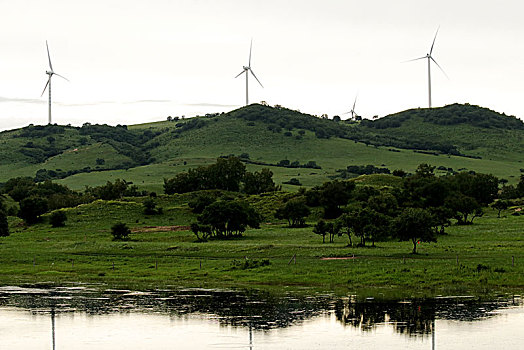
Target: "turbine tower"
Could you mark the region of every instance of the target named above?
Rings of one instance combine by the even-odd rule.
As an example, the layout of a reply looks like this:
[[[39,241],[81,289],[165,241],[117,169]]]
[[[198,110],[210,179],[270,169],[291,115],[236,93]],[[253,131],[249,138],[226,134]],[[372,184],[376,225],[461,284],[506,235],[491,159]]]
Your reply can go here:
[[[234,78],[238,78],[241,75],[245,73],[246,79],[246,106],[249,105],[248,85],[248,80],[249,72],[250,72],[260,85],[263,89],[263,86],[259,80],[256,76],[251,68],[251,59],[252,45],[252,41],[251,39],[249,58],[248,64],[247,66],[243,66],[243,70]]]
[[[430,49],[429,53],[422,57],[407,61],[409,62],[423,59],[427,59],[428,69],[428,90],[429,108],[433,107],[432,106],[431,82],[431,61],[436,64],[439,69],[443,72],[446,77],[448,77],[447,75],[442,68],[436,61],[433,57],[432,54],[435,42],[439,29],[440,28],[438,28],[434,37],[434,39]]]
[[[41,97],[45,92],[47,88],[49,96],[48,101],[48,124],[52,124],[51,109],[51,105],[52,101],[51,96],[51,80],[53,75],[56,75],[66,80],[66,81],[70,81],[68,79],[63,76],[59,74],[54,72],[51,61],[50,56],[47,40],[46,41],[46,45],[49,63],[49,70],[45,73],[49,76],[46,84],[42,92]]]

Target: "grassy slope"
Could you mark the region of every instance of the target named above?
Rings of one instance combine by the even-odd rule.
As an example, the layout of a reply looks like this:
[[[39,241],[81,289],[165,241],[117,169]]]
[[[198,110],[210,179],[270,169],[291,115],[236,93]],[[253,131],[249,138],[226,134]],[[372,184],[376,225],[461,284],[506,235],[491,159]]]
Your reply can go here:
[[[164,210],[164,215],[145,217],[139,199],[106,202],[100,201],[68,210],[67,227],[54,229],[44,223],[25,229],[12,217],[12,235],[0,240],[0,280],[7,283],[54,281],[60,283],[66,281],[99,282],[135,288],[180,286],[203,287],[258,287],[282,289],[313,288],[324,291],[333,290],[343,293],[359,292],[363,295],[425,296],[454,293],[476,293],[505,291],[520,292],[524,289],[524,244],[521,239],[522,217],[509,216],[499,219],[491,211],[472,226],[451,226],[448,235],[439,237],[439,242],[419,245],[420,254],[412,256],[409,242],[379,242],[376,248],[346,248],[346,238],[337,238],[335,244],[322,244],[320,237],[313,234],[310,228],[290,229],[277,222],[264,224],[260,230],[248,230],[243,239],[196,243],[193,234],[189,231],[135,233],[129,242],[115,242],[111,240],[110,227],[116,221],[125,221],[132,227],[171,225],[187,225],[195,219],[187,206],[187,196],[163,196],[157,199]],[[245,257],[252,260],[270,259],[271,265],[247,270],[233,268],[233,260],[244,261]],[[356,260],[319,260],[323,257],[346,257],[355,254]],[[296,265],[287,263],[296,253]],[[257,197],[254,202],[263,205],[263,197]],[[479,264],[487,266],[487,270],[477,270]],[[517,263],[512,267],[512,255]]]
[[[420,117],[414,116],[403,122],[401,127],[382,129],[360,128],[368,132],[399,137],[410,137],[432,140],[452,140],[465,154],[480,155],[482,159],[428,155],[414,152],[410,150],[390,151],[388,147],[375,147],[340,138],[317,139],[309,130],[302,139],[297,139],[298,131],[294,129],[291,137],[269,131],[265,123],[256,120],[252,127],[244,120],[226,114],[212,118],[202,118],[209,123],[204,127],[174,134],[177,123],[186,123],[190,120],[174,122],[167,121],[130,126],[130,131],[161,130],[162,134],[150,141],[159,145],[151,150],[151,155],[158,160],[153,164],[129,169],[78,174],[59,181],[79,190],[86,185],[100,185],[117,178],[123,178],[143,188],[160,192],[164,177],[171,177],[178,172],[187,170],[189,166],[209,164],[222,155],[248,153],[253,160],[275,163],[283,159],[302,162],[316,161],[323,169],[291,169],[271,167],[277,184],[294,177],[298,178],[304,186],[311,186],[319,184],[336,174],[336,170],[344,168],[348,165],[366,165],[385,166],[391,169],[402,169],[413,172],[419,163],[428,163],[433,165],[491,173],[515,183],[524,165],[520,156],[524,152],[523,131],[519,130],[486,129],[462,124],[451,126],[441,126],[426,122]],[[48,141],[11,137],[19,131],[0,133],[0,143],[4,147],[0,159],[0,182],[16,176],[33,176],[39,168],[70,170],[96,166],[96,158],[103,158],[107,161],[103,168],[110,168],[131,160],[119,153],[108,144],[93,143],[80,147],[78,130],[68,128],[64,135],[55,135],[59,145],[69,146],[66,151],[40,164],[32,164],[16,151],[28,141],[43,143]],[[257,170],[262,167],[249,165],[248,169]],[[335,123],[330,120],[323,120],[322,123]],[[296,189],[285,185],[284,189]],[[277,109],[270,113],[279,113]]]
[[[451,126],[441,126],[430,123],[419,117],[412,117],[403,122],[401,127],[378,130],[373,130],[373,132],[385,134],[392,136],[401,136],[405,137],[411,135],[420,139],[437,140],[449,140],[453,144],[458,146],[460,151],[468,155],[477,156],[487,159],[506,161],[523,161],[521,156],[524,152],[524,132],[521,130],[506,130],[493,128],[491,129],[476,127],[464,124],[459,124]]]

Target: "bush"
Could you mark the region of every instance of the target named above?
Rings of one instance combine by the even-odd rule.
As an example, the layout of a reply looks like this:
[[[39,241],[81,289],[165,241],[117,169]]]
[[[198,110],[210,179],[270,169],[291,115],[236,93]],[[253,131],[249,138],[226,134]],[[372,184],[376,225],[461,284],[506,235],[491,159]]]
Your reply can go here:
[[[130,230],[125,223],[119,222],[112,226],[111,231],[112,237],[113,235],[113,240],[127,240],[129,239],[129,235],[131,232]]]
[[[48,209],[48,203],[46,199],[41,197],[35,196],[31,196],[20,201],[19,217],[23,219],[27,224],[33,224],[37,222],[40,216],[45,213]]]
[[[61,211],[56,211],[51,214],[50,219],[50,223],[52,227],[64,227],[65,225],[65,221],[67,220],[67,216],[65,212],[60,210]]]
[[[144,212],[145,215],[152,215],[161,214],[163,213],[163,209],[160,207],[158,207],[157,209],[155,200],[151,198],[148,198],[143,202]]]

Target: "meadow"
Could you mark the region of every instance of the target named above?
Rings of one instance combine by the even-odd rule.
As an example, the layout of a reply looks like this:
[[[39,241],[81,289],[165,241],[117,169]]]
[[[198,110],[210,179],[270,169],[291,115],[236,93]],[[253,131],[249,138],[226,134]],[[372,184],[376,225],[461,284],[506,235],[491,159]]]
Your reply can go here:
[[[389,297],[409,297],[466,294],[522,293],[524,286],[524,262],[522,232],[523,216],[511,216],[512,210],[505,211],[499,219],[491,208],[472,225],[447,227],[447,235],[439,236],[437,243],[420,243],[417,255],[412,255],[410,243],[393,241],[377,242],[375,247],[347,247],[347,236],[335,237],[335,243],[322,243],[321,237],[312,233],[312,227],[288,228],[285,223],[271,218],[268,202],[287,195],[281,192],[270,199],[258,196],[248,199],[268,216],[260,229],[248,229],[242,238],[197,242],[188,225],[196,220],[187,203],[192,194],[157,197],[157,203],[165,209],[162,215],[144,215],[140,198],[130,198],[120,201],[98,201],[66,210],[68,219],[64,228],[52,228],[46,221],[26,228],[17,218],[10,217],[11,235],[0,240],[0,279],[4,284],[43,283],[100,283],[106,286],[134,289],[189,287],[208,288],[259,288],[277,291],[314,291]],[[113,241],[110,228],[117,221],[126,222],[133,232],[129,241]]]

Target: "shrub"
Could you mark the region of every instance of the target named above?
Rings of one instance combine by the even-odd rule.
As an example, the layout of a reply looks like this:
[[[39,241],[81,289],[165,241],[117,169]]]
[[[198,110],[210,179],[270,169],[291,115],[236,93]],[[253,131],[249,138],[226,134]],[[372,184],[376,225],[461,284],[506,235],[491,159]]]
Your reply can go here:
[[[54,211],[50,216],[50,223],[52,227],[61,227],[65,226],[65,221],[67,220],[67,216],[65,212],[61,210],[57,211]]]
[[[19,217],[23,219],[27,224],[33,224],[37,222],[40,216],[45,213],[48,209],[48,203],[46,199],[41,197],[35,196],[31,196],[20,201]]]
[[[131,232],[130,230],[125,223],[119,222],[112,226],[111,231],[112,237],[113,235],[113,240],[127,240],[129,239],[129,235]]]
[[[143,202],[144,212],[145,215],[151,215],[162,214],[163,210],[161,207],[156,208],[156,203],[154,199],[150,198],[148,198]]]

